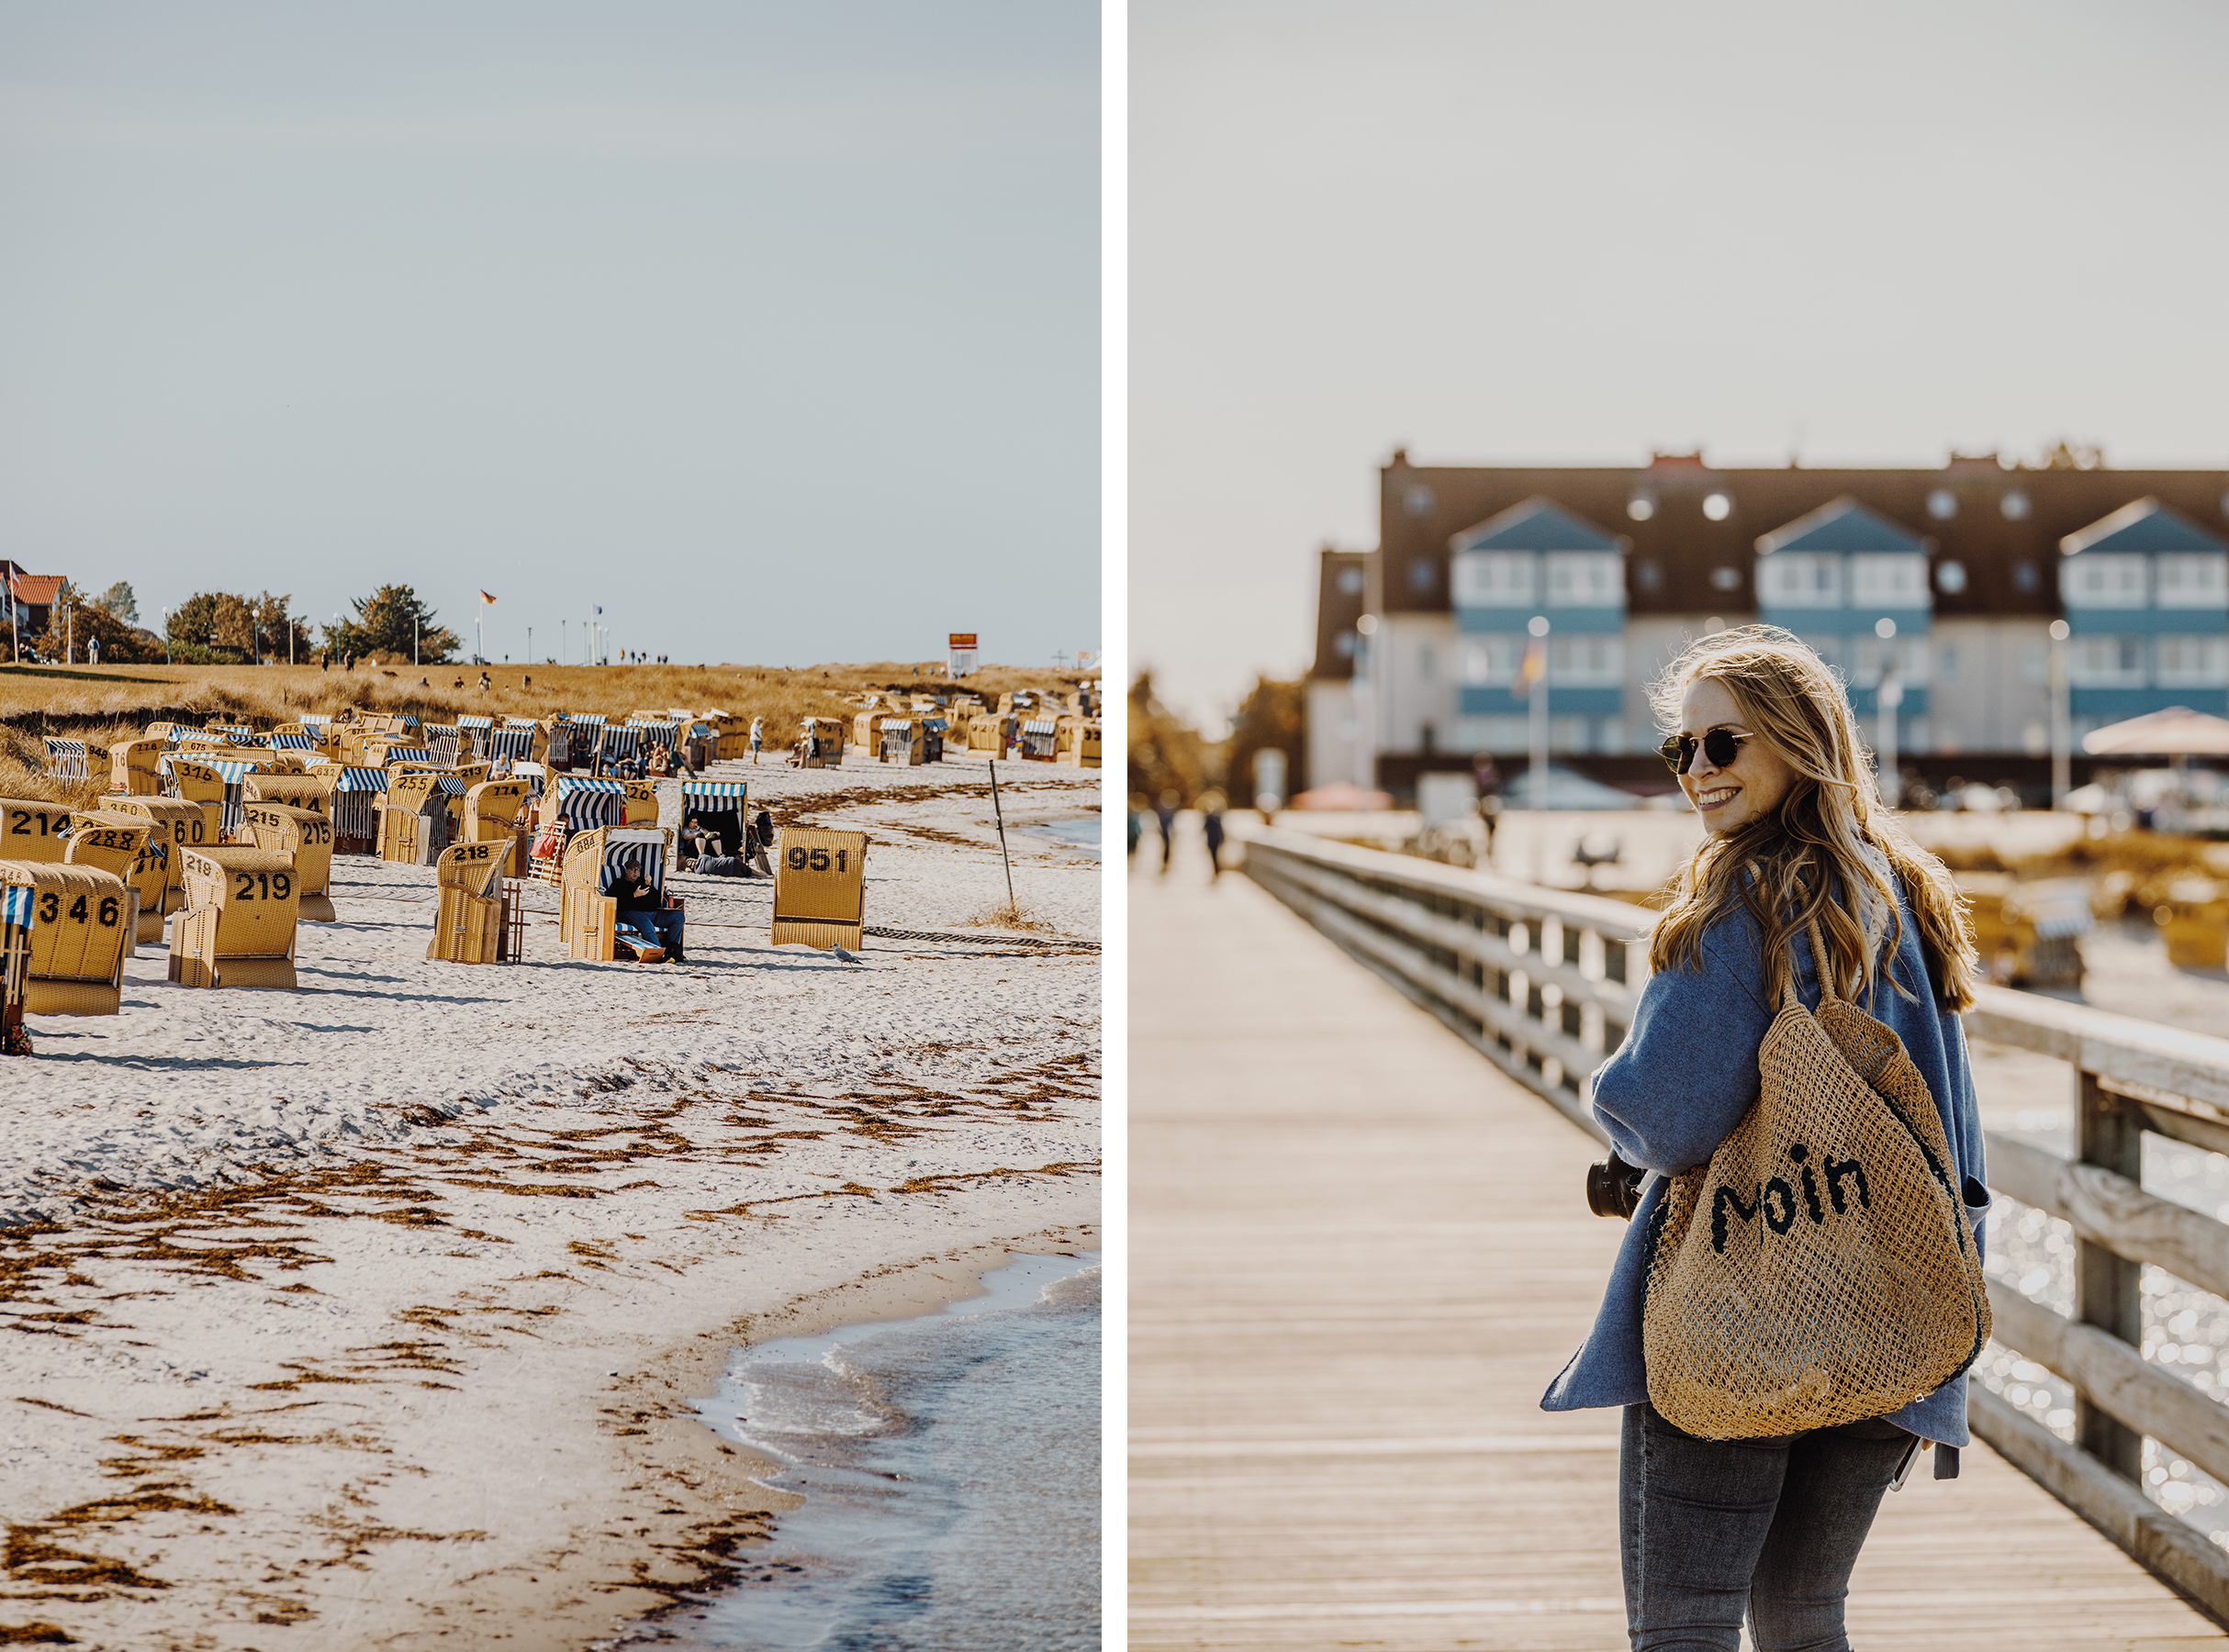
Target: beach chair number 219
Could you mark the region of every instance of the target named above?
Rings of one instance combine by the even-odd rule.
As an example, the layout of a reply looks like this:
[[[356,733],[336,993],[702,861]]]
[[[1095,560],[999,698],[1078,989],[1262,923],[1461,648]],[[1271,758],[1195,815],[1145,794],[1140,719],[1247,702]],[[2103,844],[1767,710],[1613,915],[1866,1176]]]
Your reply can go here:
[[[243,900],[258,899],[285,900],[289,897],[291,890],[290,879],[287,874],[235,872],[232,876],[237,878],[240,886],[234,892],[234,899]]]
[[[799,846],[790,848],[785,858],[789,867],[793,870],[828,871],[831,865],[830,852],[824,847],[809,850]],[[847,850],[839,849],[834,852],[834,866],[840,873],[847,870]]]
[[[39,923],[51,924],[57,922],[61,916],[59,893],[50,891],[41,894],[37,919]],[[114,897],[105,897],[97,904],[97,921],[104,927],[115,927],[120,920],[119,901]],[[88,898],[81,893],[69,910],[70,920],[82,924],[94,915],[88,910]]]

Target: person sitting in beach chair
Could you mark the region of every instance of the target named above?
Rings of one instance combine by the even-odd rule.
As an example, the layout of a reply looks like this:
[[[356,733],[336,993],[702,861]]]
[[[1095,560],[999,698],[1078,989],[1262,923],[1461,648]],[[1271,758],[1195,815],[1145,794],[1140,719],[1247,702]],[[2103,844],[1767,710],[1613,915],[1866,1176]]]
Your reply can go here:
[[[667,909],[665,894],[650,882],[639,865],[628,862],[612,870],[607,876],[601,892],[616,900],[616,929],[638,939],[636,949],[642,962],[687,962],[683,947],[684,912]]]

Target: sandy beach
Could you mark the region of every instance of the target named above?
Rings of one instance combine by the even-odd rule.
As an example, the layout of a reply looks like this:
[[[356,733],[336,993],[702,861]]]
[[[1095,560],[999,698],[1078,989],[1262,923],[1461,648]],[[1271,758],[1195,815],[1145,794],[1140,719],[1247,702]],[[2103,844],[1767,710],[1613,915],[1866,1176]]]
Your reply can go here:
[[[0,1640],[47,1625],[99,1648],[577,1647],[627,1644],[644,1614],[717,1583],[786,1502],[689,1412],[737,1345],[934,1308],[1017,1250],[1082,1248],[1096,1241],[1101,975],[1095,952],[1027,949],[981,921],[1005,897],[984,765],[890,768],[855,759],[832,772],[722,764],[783,822],[865,829],[869,925],[980,935],[980,943],[870,939],[859,962],[767,943],[768,883],[675,877],[689,904],[688,966],[592,965],[564,960],[546,887],[520,966],[425,963],[433,873],[352,856],[334,863],[337,924],[301,926],[297,994],[170,987],[160,945],[128,960],[121,1015],[32,1020],[37,1058],[9,1063],[11,1127],[0,1140],[0,1479],[7,1530]],[[1099,857],[1046,836],[1010,831],[1016,895],[1047,936],[1097,939]],[[1097,814],[1098,771],[1000,765],[1009,829]]]

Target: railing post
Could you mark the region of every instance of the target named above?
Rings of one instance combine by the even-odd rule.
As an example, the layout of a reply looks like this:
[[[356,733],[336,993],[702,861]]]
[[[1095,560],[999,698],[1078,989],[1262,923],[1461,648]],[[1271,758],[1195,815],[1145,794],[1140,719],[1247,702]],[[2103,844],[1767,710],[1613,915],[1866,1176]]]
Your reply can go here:
[[[2141,1265],[2123,1258],[2100,1243],[2077,1239],[2075,1319],[2105,1331],[2137,1350],[2143,1344]],[[2135,1108],[2102,1088],[2095,1074],[2078,1069],[2078,1159],[2142,1181],[2142,1119]],[[2076,1441],[2084,1449],[2130,1480],[2141,1480],[2142,1435],[2098,1408],[2078,1390],[2076,1397]]]

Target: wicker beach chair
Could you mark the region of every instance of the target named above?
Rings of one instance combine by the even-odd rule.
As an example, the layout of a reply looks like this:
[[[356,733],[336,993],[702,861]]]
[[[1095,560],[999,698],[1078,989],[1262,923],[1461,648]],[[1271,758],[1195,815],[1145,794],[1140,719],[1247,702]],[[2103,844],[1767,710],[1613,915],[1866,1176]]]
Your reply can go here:
[[[294,960],[298,913],[298,882],[291,856],[274,851],[237,845],[184,852],[187,904],[171,919],[170,980],[191,987],[294,988],[297,984]]]
[[[289,855],[297,876],[298,918],[321,922],[337,922],[337,914],[329,897],[333,836],[331,820],[322,812],[283,803],[250,800],[243,806],[243,830],[253,847]]]
[[[129,893],[121,877],[91,865],[0,860],[0,882],[32,890],[31,929],[22,1005],[27,1014],[114,1015],[120,1006],[120,973],[129,930]]]
[[[424,955],[428,960],[483,964],[498,962],[506,928],[508,897],[504,886],[505,845],[498,841],[457,843],[442,853],[437,865],[438,904],[434,927]]]
[[[868,843],[865,832],[784,826],[777,834],[770,939],[773,944],[803,944],[825,948],[842,945],[857,951],[863,944],[864,876]]]
[[[639,867],[653,887],[664,894],[667,841],[665,832],[653,828],[596,827],[576,833],[566,843],[561,895],[560,930],[569,958],[612,962],[622,950],[631,960],[637,949],[616,933],[617,900],[601,893],[606,883],[625,865]]]

